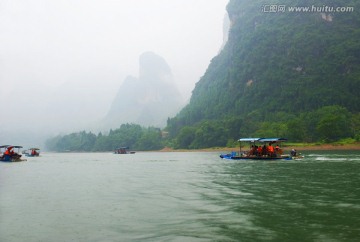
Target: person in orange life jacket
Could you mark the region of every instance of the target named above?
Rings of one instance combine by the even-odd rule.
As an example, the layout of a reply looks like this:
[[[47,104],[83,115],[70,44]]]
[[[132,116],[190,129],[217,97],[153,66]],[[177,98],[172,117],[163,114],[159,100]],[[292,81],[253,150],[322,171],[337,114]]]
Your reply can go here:
[[[270,156],[273,156],[274,152],[274,146],[273,148],[271,144],[269,144],[269,146],[267,148],[268,152]]]
[[[6,151],[3,153],[6,155],[10,155],[10,156],[14,155],[13,147],[8,147]]]
[[[280,145],[276,145],[275,149],[276,153],[282,155],[283,151],[282,150],[279,146]]]

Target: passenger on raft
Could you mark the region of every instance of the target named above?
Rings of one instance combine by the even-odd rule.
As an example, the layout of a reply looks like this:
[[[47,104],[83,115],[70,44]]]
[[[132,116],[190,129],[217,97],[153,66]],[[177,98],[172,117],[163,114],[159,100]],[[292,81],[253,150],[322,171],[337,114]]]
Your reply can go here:
[[[267,148],[268,154],[271,158],[272,157],[274,156],[274,148],[271,144],[271,142]]]
[[[9,147],[8,147],[4,153],[4,155],[7,155],[12,156],[16,153],[13,151],[13,147],[11,146]]]
[[[277,145],[276,145],[275,149],[275,153],[281,155],[283,154],[283,152],[281,148]]]
[[[35,149],[32,149],[31,154],[33,156],[39,155],[38,154]]]
[[[258,156],[262,156],[263,150],[261,146],[260,145],[257,149],[257,154]]]
[[[265,144],[264,145],[262,148],[262,155],[265,156],[267,155],[267,148]]]
[[[248,156],[252,156],[257,155],[257,148],[259,147],[252,145],[250,150]]]

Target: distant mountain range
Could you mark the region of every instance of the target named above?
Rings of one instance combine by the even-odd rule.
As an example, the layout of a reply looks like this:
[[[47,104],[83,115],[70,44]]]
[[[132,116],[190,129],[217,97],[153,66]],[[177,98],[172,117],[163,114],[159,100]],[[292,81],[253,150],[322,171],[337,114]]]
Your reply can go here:
[[[152,52],[144,52],[139,59],[139,77],[128,76],[122,84],[105,118],[104,122],[107,127],[118,128],[121,124],[130,123],[135,123],[144,126],[164,127],[168,118],[174,116],[184,104],[183,100],[180,93],[175,85],[170,67],[162,57]]]

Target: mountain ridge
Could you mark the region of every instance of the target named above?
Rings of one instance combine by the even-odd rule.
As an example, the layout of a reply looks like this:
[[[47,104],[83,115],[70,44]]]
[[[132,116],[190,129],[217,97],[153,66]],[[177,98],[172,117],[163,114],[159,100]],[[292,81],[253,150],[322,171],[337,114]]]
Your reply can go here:
[[[145,126],[151,126],[164,127],[166,123],[167,118],[177,113],[183,105],[183,101],[180,93],[175,85],[170,67],[162,57],[152,52],[145,52],[139,56],[139,77],[127,76],[119,89],[117,94],[104,121],[107,127],[118,127],[122,124],[129,123],[136,123]]]
[[[176,116],[168,121],[168,129],[174,138],[178,136],[184,127],[196,127],[208,121],[223,123],[232,119],[236,119],[229,129],[240,130],[242,134],[255,134],[263,122],[287,122],[301,114],[321,112],[316,111],[328,106],[333,106],[354,114],[359,112],[360,94],[360,45],[358,41],[360,37],[360,15],[356,12],[360,7],[360,3],[355,1],[317,1],[318,6],[329,4],[340,6],[353,6],[355,11],[347,13],[307,13],[299,12],[267,13],[263,11],[264,7],[269,5],[268,1],[231,0],[227,7],[231,23],[228,40],[222,51],[214,57],[204,75],[195,86],[189,104]],[[285,0],[281,3],[285,6],[301,6],[315,4],[311,1],[293,1]],[[252,120],[254,126],[258,127],[245,130],[244,120]],[[241,135],[238,130],[232,137]]]

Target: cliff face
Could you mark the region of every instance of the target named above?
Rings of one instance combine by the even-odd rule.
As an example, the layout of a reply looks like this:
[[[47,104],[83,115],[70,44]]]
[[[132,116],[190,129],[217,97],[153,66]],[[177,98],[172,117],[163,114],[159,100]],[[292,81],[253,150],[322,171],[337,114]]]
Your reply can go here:
[[[206,72],[196,85],[189,104],[171,122],[171,126],[191,125],[206,119],[220,119],[225,116],[245,116],[255,112],[260,113],[262,118],[280,112],[294,113],[307,112],[329,105],[339,105],[354,113],[360,111],[360,59],[360,30],[360,16],[358,12],[360,8],[360,2],[355,0],[349,1],[342,0],[330,1],[303,1],[283,0],[281,5],[285,7],[285,11],[273,10],[267,1],[239,0],[231,0],[227,8],[231,23],[228,40],[222,51],[211,62]],[[352,6],[354,11],[344,12],[323,12],[319,11],[307,12],[303,10],[291,11],[289,7],[315,6],[343,7]]]
[[[151,52],[146,52],[141,55],[139,61],[139,78],[128,76],[124,81],[117,94],[105,119],[106,126],[114,127],[118,127],[122,124],[127,123],[134,123],[146,126],[164,127],[166,123],[167,118],[175,115],[183,105],[183,101],[181,96],[173,81],[171,69],[163,58]]]

